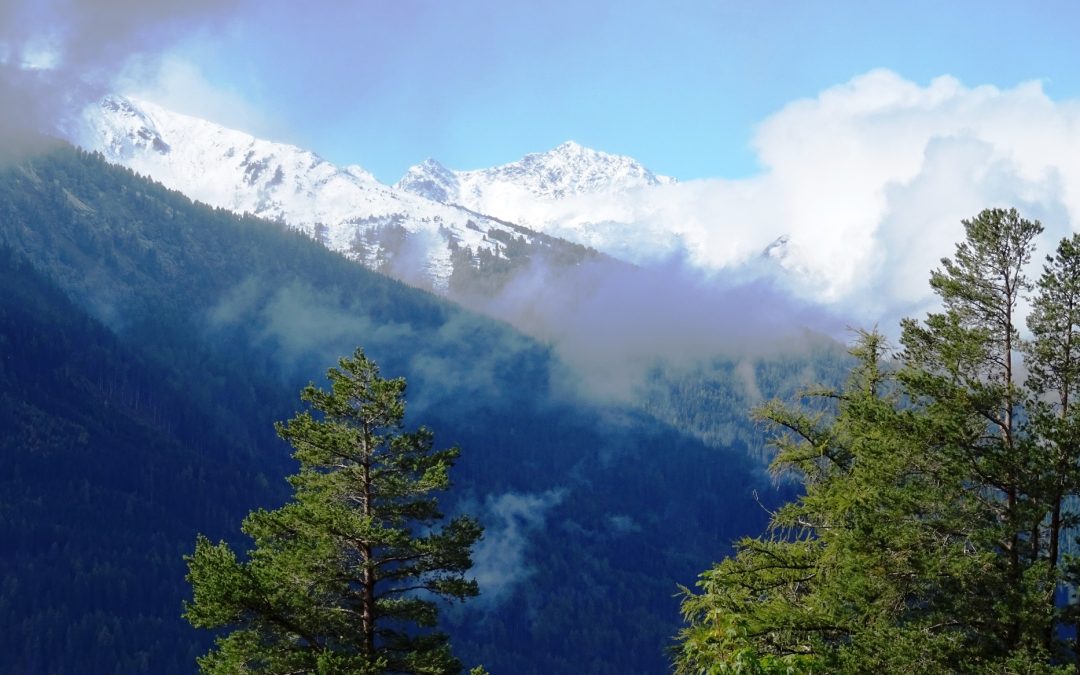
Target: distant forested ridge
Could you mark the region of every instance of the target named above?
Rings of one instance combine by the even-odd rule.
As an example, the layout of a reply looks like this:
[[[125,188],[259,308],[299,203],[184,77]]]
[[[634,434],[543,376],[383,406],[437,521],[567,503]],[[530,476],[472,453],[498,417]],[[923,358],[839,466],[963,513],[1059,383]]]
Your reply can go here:
[[[284,226],[208,208],[85,152],[64,148],[0,170],[0,244],[4,284],[0,330],[5,424],[0,432],[7,488],[0,496],[0,536],[16,545],[0,548],[1,671],[189,673],[211,637],[191,630],[180,619],[184,554],[191,551],[196,531],[235,540],[235,526],[249,509],[278,506],[285,497],[289,450],[273,436],[272,422],[292,416],[296,390],[360,344],[388,375],[409,379],[409,424],[422,422],[437,430],[439,443],[462,446],[452,498],[488,528],[477,555],[481,597],[445,613],[443,624],[460,659],[503,673],[654,673],[668,669],[668,646],[678,626],[677,583],[687,584],[737,537],[764,526],[767,505],[782,496],[762,474],[740,416],[728,411],[724,429],[687,433],[670,424],[681,414],[704,410],[717,396],[702,393],[697,403],[664,403],[664,416],[638,408],[599,405],[576,393],[576,377],[543,346],[507,327],[369,271]],[[797,374],[806,364],[784,366]]]

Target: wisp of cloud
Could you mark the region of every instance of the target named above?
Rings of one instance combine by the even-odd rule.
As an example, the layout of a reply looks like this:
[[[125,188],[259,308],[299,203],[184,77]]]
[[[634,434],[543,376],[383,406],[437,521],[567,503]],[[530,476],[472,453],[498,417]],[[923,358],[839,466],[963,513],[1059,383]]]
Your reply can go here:
[[[200,21],[225,12],[237,3],[218,0],[189,0],[183,3],[154,0],[0,0],[0,151],[9,157],[36,150],[43,143],[42,136],[53,136],[88,104],[108,91],[112,81],[133,58],[157,58],[163,49]]]

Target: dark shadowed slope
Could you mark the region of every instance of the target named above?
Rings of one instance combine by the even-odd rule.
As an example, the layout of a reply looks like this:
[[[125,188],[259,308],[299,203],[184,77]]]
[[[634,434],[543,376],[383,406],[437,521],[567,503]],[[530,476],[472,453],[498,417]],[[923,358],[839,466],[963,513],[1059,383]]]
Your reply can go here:
[[[218,536],[235,534],[238,517],[257,504],[277,497],[280,460],[257,465],[247,453],[209,430],[214,426],[169,381],[168,372],[152,367],[12,252],[0,249],[0,355],[0,455],[5,470],[0,475],[0,613],[0,662],[5,673],[65,672],[185,672],[207,639],[192,634],[178,619],[179,604],[187,594],[182,557],[194,529],[212,531]]]
[[[205,646],[206,636],[184,629],[179,616],[181,555],[192,548],[196,531],[232,536],[243,510],[278,503],[290,465],[285,446],[272,437],[271,423],[296,409],[298,388],[360,344],[388,375],[408,377],[411,422],[431,425],[440,444],[460,443],[464,450],[447,510],[468,509],[488,524],[488,535],[477,556],[482,598],[447,615],[446,625],[462,659],[502,673],[654,673],[667,669],[666,646],[679,625],[676,588],[725,552],[731,539],[760,528],[766,515],[751,493],[772,493],[735,434],[730,448],[716,449],[641,412],[593,404],[575,394],[576,378],[545,347],[505,327],[367,270],[280,226],[207,208],[84,153],[67,149],[0,171],[0,243],[14,251],[11,265],[40,269],[47,292],[60,309],[25,294],[4,293],[12,318],[6,331],[35,330],[19,347],[20,375],[7,381],[5,413],[21,420],[35,414],[57,420],[48,461],[30,452],[38,425],[6,424],[0,432],[5,464],[29,463],[0,500],[0,511],[19,545],[0,549],[4,597],[24,598],[2,605],[5,625],[30,626],[7,634],[18,650],[0,653],[0,670],[41,669],[35,659],[47,654],[57,672],[171,672],[193,672],[190,656]],[[61,340],[69,317],[117,350],[115,358],[98,357],[82,331]],[[79,430],[107,424],[117,436],[87,447]],[[126,382],[122,424],[106,382]],[[56,370],[57,353],[96,371]],[[61,594],[49,591],[62,575],[70,583]],[[5,273],[5,290],[25,276]]]

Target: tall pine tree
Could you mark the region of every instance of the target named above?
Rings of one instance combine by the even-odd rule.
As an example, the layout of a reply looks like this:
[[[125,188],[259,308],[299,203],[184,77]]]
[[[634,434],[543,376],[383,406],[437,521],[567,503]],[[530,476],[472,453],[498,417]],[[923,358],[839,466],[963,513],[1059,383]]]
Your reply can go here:
[[[967,537],[974,550],[995,552],[994,564],[981,571],[981,581],[994,581],[986,593],[996,601],[968,620],[980,638],[980,648],[990,655],[1010,654],[1045,642],[1044,637],[1052,615],[1053,576],[1043,556],[1043,523],[1047,514],[1044,484],[1045,450],[1028,421],[1026,404],[1031,398],[1020,376],[1018,351],[1020,347],[1018,305],[1023,293],[1032,289],[1025,270],[1033,252],[1035,239],[1043,230],[1041,224],[1021,218],[1016,210],[988,209],[965,223],[966,240],[957,245],[954,258],[942,260],[942,269],[932,272],[930,284],[944,304],[944,312],[930,314],[922,324],[910,319],[903,321],[904,369],[902,376],[906,393],[922,411],[966,430],[937,451],[952,461],[969,488],[972,517],[978,525]],[[972,597],[969,606],[978,606],[982,598]]]
[[[1029,372],[1028,381],[1031,397],[1027,405],[1044,449],[1044,499],[1051,512],[1046,526],[1046,560],[1051,569],[1058,570],[1062,565],[1067,536],[1076,531],[1075,495],[1080,491],[1080,420],[1075,399],[1080,383],[1080,234],[1059,242],[1054,255],[1047,256],[1028,320],[1032,338],[1024,344],[1024,353]],[[1072,647],[1074,658],[1080,664],[1080,613],[1075,605],[1061,608],[1062,620],[1073,624],[1077,638]],[[1070,584],[1075,588],[1080,580],[1080,568],[1072,558],[1065,567]],[[1053,626],[1047,626],[1046,643],[1051,646],[1054,635]]]
[[[186,616],[195,627],[230,630],[198,664],[204,673],[458,673],[462,665],[452,656],[446,635],[431,630],[437,619],[436,599],[463,599],[478,594],[477,583],[464,575],[471,566],[471,548],[481,536],[481,526],[470,517],[460,516],[435,529],[442,518],[434,494],[449,487],[449,470],[459,454],[459,449],[433,450],[433,433],[423,428],[410,433],[403,430],[405,380],[381,378],[377,366],[359,350],[328,371],[329,392],[309,384],[300,397],[313,408],[276,427],[280,436],[293,445],[301,471],[289,479],[295,490],[295,499],[278,510],[252,512],[242,527],[255,543],[243,561],[225,543],[214,544],[200,536],[194,554],[187,558],[194,598],[186,607]]]
[[[1034,286],[1024,274],[1042,225],[1022,218],[1015,210],[989,209],[964,223],[966,238],[930,277],[944,309],[922,321],[904,320],[901,351],[890,359],[879,335],[864,335],[856,348],[857,365],[845,390],[820,393],[801,406],[771,403],[759,412],[776,430],[776,471],[793,471],[805,483],[805,496],[775,512],[767,534],[738,542],[736,554],[702,575],[699,593],[688,592],[682,608],[688,623],[676,652],[676,669],[685,673],[756,672],[1048,672],[1079,661],[1080,650],[1064,645],[1062,625],[1080,619],[1080,613],[1060,602],[1059,580],[1080,575],[1080,564],[1062,554],[1079,488],[1080,428],[1073,401],[1080,374],[1080,237],[1063,241]],[[1033,291],[1029,341],[1020,341],[1018,304],[1029,291]]]

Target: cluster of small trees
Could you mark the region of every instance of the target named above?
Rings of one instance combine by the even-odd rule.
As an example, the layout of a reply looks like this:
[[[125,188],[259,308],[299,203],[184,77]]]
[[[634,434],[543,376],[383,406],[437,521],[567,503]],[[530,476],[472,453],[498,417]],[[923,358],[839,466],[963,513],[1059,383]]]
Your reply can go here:
[[[910,673],[970,672],[1031,673],[1080,668],[1080,642],[1072,642],[1080,612],[1066,600],[1066,588],[1077,581],[1080,564],[1065,553],[1077,518],[1070,506],[1080,492],[1080,418],[1075,401],[1080,378],[1080,235],[1062,241],[1034,284],[1025,273],[1042,225],[1021,218],[1015,210],[991,209],[964,223],[967,238],[930,278],[944,308],[920,321],[904,320],[899,350],[892,351],[879,333],[862,333],[853,352],[857,362],[843,390],[811,392],[796,406],[770,402],[757,412],[775,431],[775,472],[793,472],[805,486],[804,496],[774,512],[765,534],[738,542],[735,554],[702,575],[697,593],[687,590],[682,609],[687,623],[676,650],[676,670],[681,673],[899,672]],[[1018,305],[1029,299],[1028,339],[1020,339]]]

